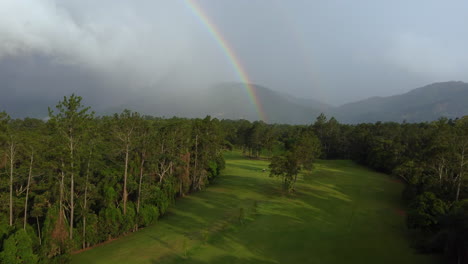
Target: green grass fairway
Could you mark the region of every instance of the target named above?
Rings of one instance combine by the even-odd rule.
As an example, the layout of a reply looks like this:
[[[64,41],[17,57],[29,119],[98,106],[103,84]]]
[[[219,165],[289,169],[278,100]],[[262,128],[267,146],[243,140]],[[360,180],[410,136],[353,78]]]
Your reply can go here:
[[[217,183],[200,192],[178,200],[176,205],[155,225],[120,239],[73,256],[72,263],[80,264],[161,263],[300,263],[335,264],[354,263],[428,264],[436,262],[435,257],[417,254],[410,248],[404,223],[405,217],[399,201],[403,185],[382,174],[377,173],[348,161],[318,161],[312,173],[301,175],[294,195],[282,195],[280,179],[268,178],[268,172],[260,171],[268,166],[268,161],[246,160],[238,152],[226,153],[227,168]],[[241,210],[246,218],[240,224],[239,217]]]

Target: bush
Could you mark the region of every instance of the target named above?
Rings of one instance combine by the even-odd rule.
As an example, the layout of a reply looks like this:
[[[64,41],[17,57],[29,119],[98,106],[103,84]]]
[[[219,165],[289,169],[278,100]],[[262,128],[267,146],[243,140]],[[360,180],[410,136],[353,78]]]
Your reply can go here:
[[[126,213],[125,215],[122,215],[123,219],[123,221],[121,225],[120,234],[126,233],[134,228],[136,220],[136,212],[134,204],[132,202],[128,202],[127,204]]]
[[[448,207],[441,199],[437,198],[435,194],[430,192],[425,192],[417,197],[411,204],[407,219],[407,224],[409,228],[413,228],[420,229],[424,231],[434,231],[439,224],[441,217],[447,213]]]
[[[138,225],[141,226],[148,226],[153,223],[157,221],[159,217],[159,209],[157,206],[149,205],[143,205],[140,209],[140,211],[138,217]]]
[[[49,263],[65,263],[66,259],[68,259],[68,254],[71,248],[71,242],[68,238],[69,235],[68,230],[68,223],[65,217],[61,216],[60,211],[58,204],[57,205],[50,207],[47,212],[46,218],[44,222],[43,231],[43,241],[41,249],[41,257],[44,258],[44,262]]]
[[[33,253],[32,241],[24,229],[20,229],[7,238],[4,242],[3,252],[0,253],[0,257],[1,263],[16,264],[35,264],[38,260],[38,256]]]
[[[123,220],[122,214],[120,209],[113,206],[104,209],[99,212],[99,225],[98,223],[100,235],[101,240],[105,240],[109,239],[113,237],[117,237],[120,233],[121,224]]]

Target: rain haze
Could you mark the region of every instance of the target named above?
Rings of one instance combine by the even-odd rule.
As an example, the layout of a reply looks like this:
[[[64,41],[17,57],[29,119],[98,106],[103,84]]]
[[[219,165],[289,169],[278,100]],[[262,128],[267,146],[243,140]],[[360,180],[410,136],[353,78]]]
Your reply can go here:
[[[176,95],[189,95],[221,82],[242,82],[234,63],[220,44],[225,43],[249,77],[250,82],[301,98],[310,98],[337,105],[374,96],[387,96],[405,92],[434,82],[457,80],[465,81],[468,74],[468,36],[466,32],[467,1],[335,1],[223,0],[173,1],[59,0],[0,0],[0,88],[2,95],[1,104],[25,107],[39,101],[49,104],[73,92],[83,96],[89,103],[103,108],[121,104],[138,97]],[[213,28],[217,29],[221,35],[212,34]],[[196,13],[194,6],[198,6],[202,13]]]

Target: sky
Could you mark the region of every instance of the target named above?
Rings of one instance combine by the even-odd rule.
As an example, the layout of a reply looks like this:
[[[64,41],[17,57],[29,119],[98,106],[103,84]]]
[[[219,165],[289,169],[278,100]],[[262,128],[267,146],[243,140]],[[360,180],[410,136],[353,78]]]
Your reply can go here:
[[[370,97],[394,95],[435,82],[450,81],[468,81],[468,41],[466,12],[468,8],[468,1],[395,0],[391,1],[359,0],[295,1],[277,0],[138,0],[0,0],[0,80],[1,104],[24,108],[40,100],[54,102],[59,98],[74,92],[95,104],[110,106],[124,103],[137,97],[163,97],[168,94],[189,95],[220,82],[234,82],[241,81],[231,60],[207,27],[190,6],[195,2],[221,34],[252,82],[296,97],[317,99],[330,104],[337,105]]]

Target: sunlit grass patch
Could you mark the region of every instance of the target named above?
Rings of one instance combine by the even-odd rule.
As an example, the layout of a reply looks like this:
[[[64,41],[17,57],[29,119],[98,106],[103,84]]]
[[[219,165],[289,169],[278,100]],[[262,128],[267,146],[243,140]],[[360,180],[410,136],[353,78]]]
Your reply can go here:
[[[402,184],[388,180],[388,176],[372,171],[348,161],[317,161],[312,171],[301,173],[295,192],[290,195],[282,191],[280,180],[269,177],[268,172],[263,172],[262,168],[268,168],[268,161],[246,159],[238,152],[228,152],[226,156],[227,167],[222,176],[215,184],[202,191],[178,200],[176,205],[156,224],[116,241],[73,256],[73,263],[101,264],[140,263],[333,263],[435,263],[431,256],[416,254],[410,247],[405,232],[404,215],[396,213],[401,206],[399,202]]]

